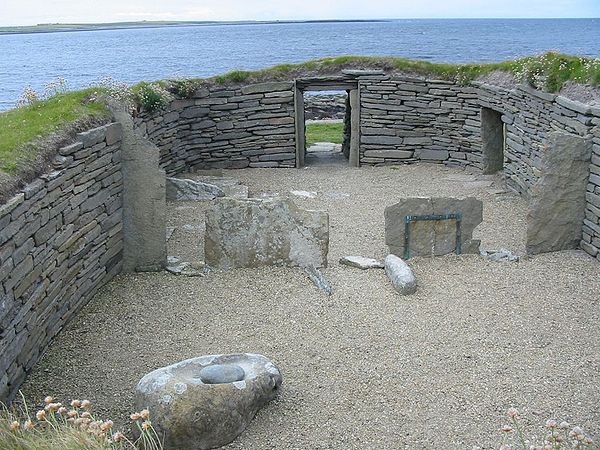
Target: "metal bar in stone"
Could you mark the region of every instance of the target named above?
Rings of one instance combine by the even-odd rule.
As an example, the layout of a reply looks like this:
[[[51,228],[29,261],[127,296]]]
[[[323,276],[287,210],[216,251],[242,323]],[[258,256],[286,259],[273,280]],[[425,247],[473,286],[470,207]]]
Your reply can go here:
[[[440,214],[418,215],[408,215],[404,217],[405,228],[404,257],[405,260],[410,259],[410,249],[411,223],[418,221],[431,221],[452,220],[456,220],[456,238],[455,253],[459,256],[462,252],[462,247],[461,243],[462,233],[461,229],[462,215],[461,213],[452,213],[448,214]]]

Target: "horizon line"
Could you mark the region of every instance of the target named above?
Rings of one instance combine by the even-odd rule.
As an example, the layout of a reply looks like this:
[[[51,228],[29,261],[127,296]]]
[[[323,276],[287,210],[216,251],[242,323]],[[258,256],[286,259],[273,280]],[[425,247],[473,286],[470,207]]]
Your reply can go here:
[[[581,20],[585,19],[590,20],[600,19],[600,17],[575,16],[563,17],[503,17],[497,16],[495,17],[407,17],[379,18],[340,18],[304,19],[300,18],[294,19],[256,19],[236,20],[216,19],[212,20],[202,19],[161,19],[145,20],[147,19],[92,22],[44,22],[33,24],[9,25],[0,24],[0,28],[25,28],[45,26],[81,26],[104,25],[137,24],[234,24],[261,23],[302,23],[335,22],[372,22],[377,21],[381,22],[390,21],[415,20]]]

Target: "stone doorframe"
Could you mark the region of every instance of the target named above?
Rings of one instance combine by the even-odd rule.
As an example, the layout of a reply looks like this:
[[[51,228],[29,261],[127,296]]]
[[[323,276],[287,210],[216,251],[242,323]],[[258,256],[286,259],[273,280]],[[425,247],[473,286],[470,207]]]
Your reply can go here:
[[[305,125],[304,92],[309,91],[329,91],[340,90],[349,92],[351,115],[351,134],[349,160],[349,167],[359,167],[360,163],[359,149],[360,143],[360,100],[359,85],[357,80],[348,79],[347,77],[333,77],[323,78],[314,78],[296,79],[294,83],[295,111],[296,147],[296,168],[300,168],[304,167],[305,151]]]

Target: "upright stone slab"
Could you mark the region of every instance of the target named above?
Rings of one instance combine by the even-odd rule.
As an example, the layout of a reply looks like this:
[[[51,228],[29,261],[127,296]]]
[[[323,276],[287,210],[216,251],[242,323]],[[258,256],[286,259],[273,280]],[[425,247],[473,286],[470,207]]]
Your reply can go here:
[[[123,267],[123,272],[146,271],[159,271],[165,268],[167,259],[166,240],[166,197],[165,172],[159,168],[159,149],[152,143],[144,139],[134,131],[132,116],[118,105],[112,104],[111,109],[117,121],[121,123],[123,129],[122,154],[122,171],[124,188],[123,195],[123,232],[124,236]]]
[[[406,216],[443,215],[460,213],[462,217],[460,229],[461,233],[461,253],[479,253],[480,241],[472,238],[473,230],[483,221],[483,202],[471,197],[463,199],[449,198],[425,198],[406,198],[395,204],[386,208],[385,213],[385,228],[386,242],[391,253],[400,257],[405,257],[405,244]],[[457,232],[456,220],[427,221],[416,221],[410,223],[410,256],[439,256],[455,252]]]
[[[280,266],[325,267],[327,263],[329,236],[328,214],[323,211],[300,210],[290,199],[277,198],[265,199],[246,199],[218,198],[206,213],[205,260],[209,266],[222,269],[276,265]]]
[[[527,239],[526,248],[528,254],[534,254],[578,248],[581,239],[583,222],[585,217],[586,200],[585,196],[589,175],[589,163],[591,158],[592,144],[591,140],[561,132],[555,132],[550,135],[543,155],[542,176],[532,189],[531,194],[532,198],[527,218]]]

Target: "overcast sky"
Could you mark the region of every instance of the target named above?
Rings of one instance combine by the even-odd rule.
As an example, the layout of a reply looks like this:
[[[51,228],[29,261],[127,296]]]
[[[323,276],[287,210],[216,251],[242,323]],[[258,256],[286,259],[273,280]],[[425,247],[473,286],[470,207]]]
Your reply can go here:
[[[345,0],[133,0],[0,0],[0,25],[30,25],[39,23],[70,22],[110,22],[136,20],[220,20],[349,19],[389,18],[464,18],[497,17],[509,18],[530,17],[600,17],[600,0]]]

